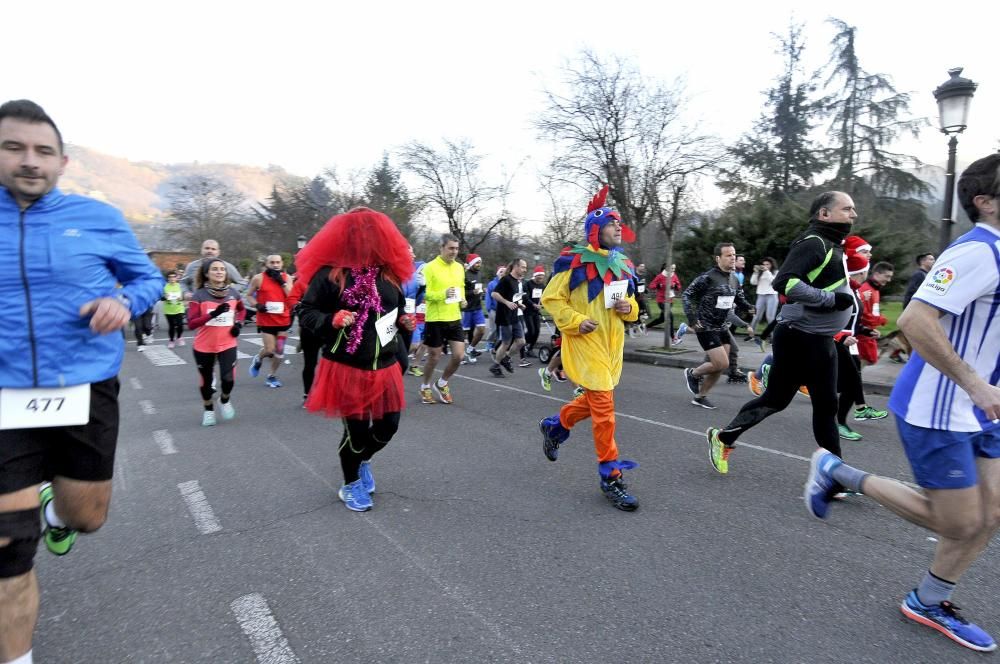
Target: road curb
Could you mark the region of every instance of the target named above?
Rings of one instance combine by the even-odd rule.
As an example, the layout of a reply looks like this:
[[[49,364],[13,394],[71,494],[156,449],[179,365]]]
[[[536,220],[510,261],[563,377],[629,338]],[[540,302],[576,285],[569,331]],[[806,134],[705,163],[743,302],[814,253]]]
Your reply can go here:
[[[657,366],[677,368],[690,368],[700,365],[702,361],[701,357],[696,357],[693,351],[689,350],[681,351],[675,354],[667,354],[658,352],[629,349],[625,348],[623,358],[626,362],[634,362]],[[865,380],[863,386],[866,394],[890,395],[892,384],[876,381]],[[758,367],[741,366],[741,369],[748,372],[755,371]]]

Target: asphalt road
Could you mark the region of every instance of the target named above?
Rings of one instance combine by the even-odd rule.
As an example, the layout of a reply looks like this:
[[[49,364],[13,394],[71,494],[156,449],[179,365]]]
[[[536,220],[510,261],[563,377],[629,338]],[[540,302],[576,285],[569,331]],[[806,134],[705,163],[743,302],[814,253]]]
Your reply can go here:
[[[543,458],[536,422],[571,396],[571,384],[555,384],[552,393],[542,392],[533,366],[503,380],[491,378],[484,363],[463,368],[453,382],[456,404],[425,406],[416,399],[417,379],[406,377],[409,405],[392,445],[375,458],[375,509],[362,515],[348,511],[335,496],[342,479],[336,453],[341,424],[302,411],[298,355],[282,371],[287,386],[276,391],[247,376],[244,358],[234,395],[237,419],[204,429],[189,346],[168,354],[161,339],[158,350],[140,355],[130,343],[122,373],[122,424],[110,520],[99,533],[79,539],[72,553],[62,558],[38,552],[42,606],[34,649],[38,662],[875,662],[980,661],[980,656],[904,619],[897,606],[929,565],[933,542],[927,533],[901,521],[867,498],[855,497],[834,506],[827,523],[809,517],[800,499],[812,443],[809,403],[803,398],[747,435],[724,477],[711,470],[704,428],[727,421],[750,395],[745,386],[719,384],[712,396],[720,408],[713,413],[690,405],[679,370],[628,363],[616,395],[621,456],[641,463],[627,478],[642,507],[635,513],[615,511],[599,492],[589,425],[580,425],[553,464]],[[865,469],[906,480],[911,479],[890,420],[857,425],[865,440],[845,443],[846,458]],[[998,559],[994,547],[968,573],[954,599],[980,626],[1000,634]],[[241,351],[255,353],[254,334],[241,337]],[[155,366],[154,357],[187,362]]]

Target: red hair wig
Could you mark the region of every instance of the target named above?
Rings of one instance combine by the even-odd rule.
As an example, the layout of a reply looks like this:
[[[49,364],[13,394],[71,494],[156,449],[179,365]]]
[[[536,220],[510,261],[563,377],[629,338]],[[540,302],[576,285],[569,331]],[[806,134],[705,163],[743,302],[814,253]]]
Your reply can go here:
[[[414,270],[409,244],[389,217],[382,213],[362,206],[331,218],[324,226],[294,258],[298,277],[308,283],[319,269],[325,266],[334,267],[331,278],[343,283],[344,270],[378,266],[386,279],[398,286],[412,278]]]

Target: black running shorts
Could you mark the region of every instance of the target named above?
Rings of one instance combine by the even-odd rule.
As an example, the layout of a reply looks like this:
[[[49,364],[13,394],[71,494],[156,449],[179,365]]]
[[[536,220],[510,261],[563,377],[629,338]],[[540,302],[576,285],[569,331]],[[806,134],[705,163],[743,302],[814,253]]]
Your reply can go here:
[[[425,321],[423,341],[428,348],[440,348],[444,346],[446,342],[464,342],[466,336],[460,320],[454,321]]]
[[[118,392],[119,386],[117,376],[91,385],[90,418],[87,425],[45,428],[0,430],[0,494],[9,493],[35,485],[58,476],[81,481],[104,481],[112,479],[119,424]]]
[[[719,331],[704,330],[696,332],[697,339],[703,350],[708,351],[714,348],[717,348],[729,343],[729,337],[727,331]]]

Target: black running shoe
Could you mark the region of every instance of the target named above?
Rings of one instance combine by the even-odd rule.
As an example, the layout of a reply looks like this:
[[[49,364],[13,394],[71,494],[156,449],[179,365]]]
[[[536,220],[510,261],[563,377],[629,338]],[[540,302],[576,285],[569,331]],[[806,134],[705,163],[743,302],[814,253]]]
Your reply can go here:
[[[601,489],[607,499],[618,509],[625,511],[634,511],[639,507],[637,499],[628,493],[625,483],[619,477],[612,479],[606,480],[602,478],[600,483]]]
[[[504,377],[503,372],[499,364],[495,363],[490,366],[489,370],[493,376],[498,377]]]
[[[509,373],[514,374],[514,369],[510,356],[504,358],[500,365]]]
[[[691,403],[706,409],[714,409],[718,408],[706,397],[704,396],[696,396],[692,399]]]
[[[737,370],[729,374],[728,380],[727,382],[731,384],[744,384],[748,382],[747,374],[741,371]]]
[[[697,395],[700,389],[701,379],[695,376],[694,376],[692,367],[684,370],[684,376],[687,388],[692,395]]]

